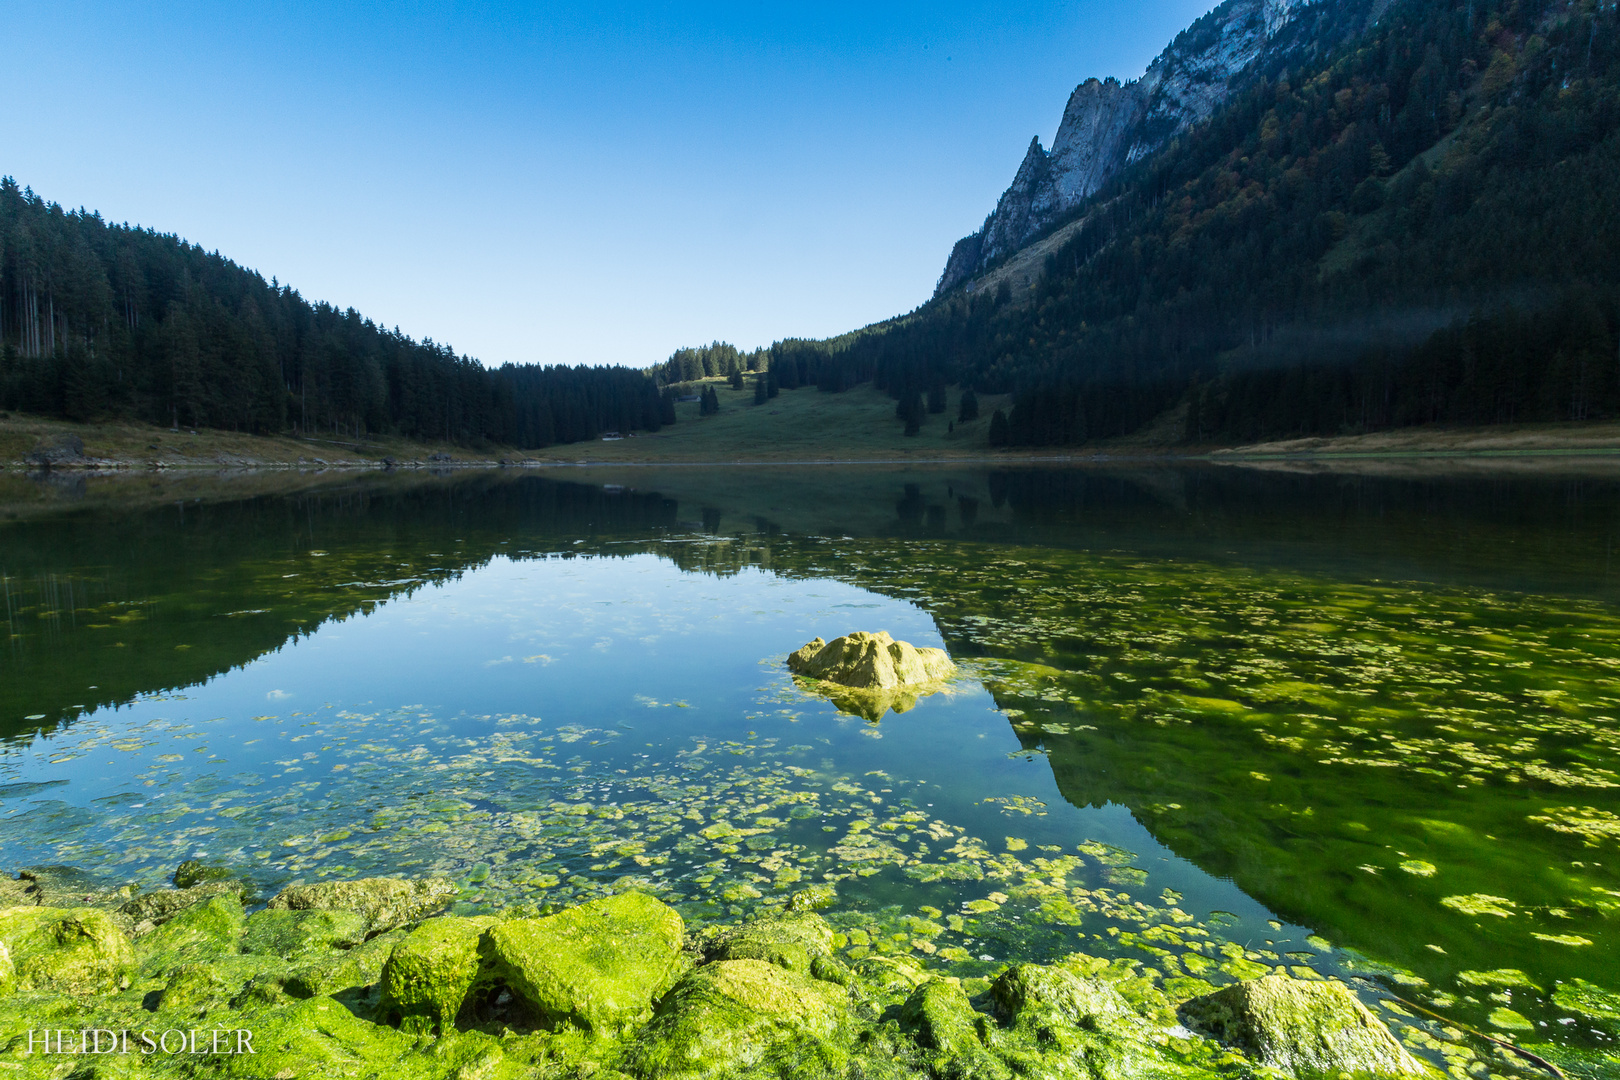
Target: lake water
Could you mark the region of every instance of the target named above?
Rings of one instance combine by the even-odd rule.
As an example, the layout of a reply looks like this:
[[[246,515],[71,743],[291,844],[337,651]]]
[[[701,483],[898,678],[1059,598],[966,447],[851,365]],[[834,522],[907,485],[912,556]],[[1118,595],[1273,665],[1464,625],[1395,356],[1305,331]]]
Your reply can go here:
[[[8,639],[0,648],[0,866],[68,865],[154,888],[194,856],[242,869],[267,897],[288,882],[340,876],[449,874],[463,886],[460,910],[566,903],[630,886],[657,893],[697,920],[743,916],[815,883],[837,890],[830,916],[851,956],[898,952],[967,979],[1080,951],[1135,971],[1172,998],[1275,969],[1348,980],[1432,1060],[1483,1075],[1506,1065],[1468,1055],[1413,1004],[1595,1073],[1612,1066],[1613,1025],[1553,999],[1576,978],[1620,991],[1620,471],[1345,476],[1215,469],[690,469],[45,482],[8,478],[0,511],[0,577]],[[852,715],[787,674],[784,657],[813,637],[875,629],[950,652],[962,674],[944,690],[875,717]]]

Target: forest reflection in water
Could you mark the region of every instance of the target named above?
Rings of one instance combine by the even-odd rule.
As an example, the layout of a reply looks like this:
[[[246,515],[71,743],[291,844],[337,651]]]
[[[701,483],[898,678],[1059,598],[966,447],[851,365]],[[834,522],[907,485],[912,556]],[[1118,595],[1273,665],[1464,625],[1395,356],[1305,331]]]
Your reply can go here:
[[[1142,962],[1163,980],[1222,980],[1277,965],[1362,976],[1485,1024],[1558,1024],[1557,983],[1581,977],[1616,989],[1620,763],[1613,542],[1620,485],[1605,475],[1394,477],[1284,475],[1218,470],[873,469],[329,477],[241,497],[196,486],[25,513],[0,529],[8,643],[0,653],[0,725],[12,735],[0,773],[7,863],[98,861],[149,879],[193,847],[246,860],[268,887],[292,877],[389,869],[454,873],[472,905],[581,894],[632,878],[715,912],[762,903],[808,879],[836,880],[852,949],[907,949],[972,975],[1015,956],[1076,947]],[[947,647],[968,675],[953,691],[876,725],[845,718],[789,681],[776,661],[814,633],[879,627]]]

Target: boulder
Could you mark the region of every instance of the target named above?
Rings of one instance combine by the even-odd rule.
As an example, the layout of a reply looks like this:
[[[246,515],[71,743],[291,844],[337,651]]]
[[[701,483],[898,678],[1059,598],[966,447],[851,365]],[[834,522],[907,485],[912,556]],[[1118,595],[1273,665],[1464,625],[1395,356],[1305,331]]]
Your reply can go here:
[[[549,917],[505,921],[487,932],[495,979],[506,983],[549,1027],[569,1026],[614,1034],[647,1013],[652,1001],[678,979],[683,969],[684,922],[675,910],[645,894],[629,892],[584,904]]]
[[[705,945],[708,958],[726,960],[758,959],[800,973],[812,973],[812,960],[830,956],[833,945],[833,930],[820,916],[807,912],[789,912],[764,916],[717,935]]]
[[[958,981],[935,978],[916,989],[901,1007],[901,1022],[915,1034],[920,1046],[934,1052],[931,1064],[934,1074],[967,1080],[1008,1080],[1012,1071],[986,1050],[981,1032],[989,1027],[989,1018],[976,1012]]]
[[[409,1057],[416,1040],[387,1026],[368,1023],[335,1000],[319,996],[305,1000],[279,1003],[245,1018],[239,1026],[252,1032],[251,1053],[236,1053],[219,1058],[221,1075],[248,1080],[288,1080],[294,1078],[345,1077],[388,1077],[392,1080],[407,1080],[446,1075],[438,1070],[431,1073]]]
[[[1306,981],[1275,974],[1233,985],[1183,1004],[1179,1012],[1184,1023],[1238,1049],[1258,1063],[1302,1077],[1346,1073],[1385,1076],[1423,1076],[1427,1074],[1386,1027],[1341,983],[1325,981]]]
[[[160,1011],[182,1017],[199,1017],[227,1001],[236,988],[213,965],[204,963],[182,964],[172,972],[159,998],[158,1007]]]
[[[165,923],[182,911],[217,896],[232,896],[240,900],[244,886],[235,882],[214,881],[185,888],[164,889],[140,895],[120,906],[117,910],[131,919],[139,934]]]
[[[380,986],[384,1014],[398,1021],[402,1030],[422,1034],[448,1031],[481,974],[480,942],[484,932],[497,922],[492,917],[466,918],[448,916],[427,920],[394,946],[381,973]]]
[[[184,890],[209,882],[223,882],[231,880],[237,876],[227,867],[207,864],[197,859],[191,859],[182,862],[177,868],[172,878],[173,883],[177,889]]]
[[[132,946],[122,927],[105,911],[90,908],[68,909],[28,907],[0,910],[0,943],[9,951],[17,989],[87,996],[117,992],[129,986],[134,957]]]
[[[956,670],[944,650],[930,648],[918,649],[906,642],[896,641],[886,632],[856,632],[826,643],[818,637],[788,657],[788,667],[796,674],[861,690],[891,690],[902,687],[922,685],[948,679]]]
[[[264,909],[248,918],[242,941],[242,950],[250,954],[276,956],[289,960],[319,959],[334,949],[351,949],[366,940],[369,923],[365,916],[351,911]]]
[[[79,464],[85,460],[83,439],[76,435],[66,434],[41,439],[34,449],[29,452],[24,459],[27,464],[37,467],[46,468],[63,465]]]
[[[173,915],[161,926],[141,936],[136,943],[143,973],[150,977],[158,977],[185,965],[238,954],[247,919],[240,900],[233,892],[214,895]]]
[[[760,960],[720,961],[697,969],[664,997],[653,1019],[626,1055],[625,1068],[644,1080],[707,1080],[714,1077],[796,1075],[837,1075],[845,1054],[837,1037],[847,1015],[847,998],[842,989]]]
[[[414,922],[443,909],[457,894],[457,887],[447,879],[368,878],[351,881],[336,881],[288,887],[272,899],[267,906],[273,910],[351,912],[360,914],[366,922],[366,934],[376,934]]]
[[[1135,1015],[1128,1002],[1112,987],[1100,981],[1084,978],[1064,969],[1030,964],[1020,964],[1006,970],[991,984],[991,997],[1000,1015],[1010,1023],[1036,1022],[1095,1028],[1100,1021],[1131,1019]]]

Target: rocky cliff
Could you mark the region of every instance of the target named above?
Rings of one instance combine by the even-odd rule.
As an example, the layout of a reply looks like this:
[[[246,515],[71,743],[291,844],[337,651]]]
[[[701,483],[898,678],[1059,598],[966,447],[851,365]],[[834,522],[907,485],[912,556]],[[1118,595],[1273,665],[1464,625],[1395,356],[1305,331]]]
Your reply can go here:
[[[1230,95],[1271,66],[1285,63],[1292,54],[1336,38],[1351,23],[1358,28],[1388,3],[1363,0],[1227,0],[1178,36],[1138,81],[1088,79],[1070,97],[1050,152],[1034,139],[1012,183],[978,232],[957,242],[935,292],[940,296],[1026,243],[1079,206],[1124,167],[1160,149],[1178,132],[1209,118]]]

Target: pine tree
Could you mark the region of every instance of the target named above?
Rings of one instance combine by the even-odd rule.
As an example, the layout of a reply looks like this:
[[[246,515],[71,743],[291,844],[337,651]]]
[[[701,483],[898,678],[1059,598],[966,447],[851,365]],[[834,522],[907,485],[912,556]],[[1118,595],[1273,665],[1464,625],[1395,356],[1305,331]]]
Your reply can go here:
[[[963,391],[959,405],[958,421],[969,422],[977,419],[979,415],[978,399],[974,390],[970,388]]]
[[[767,385],[767,378],[763,375],[757,375],[754,381],[754,405],[764,405],[768,400],[769,395]]]
[[[990,447],[1004,447],[1009,445],[1010,436],[1008,422],[1006,417],[1002,410],[998,409],[992,414],[989,427],[988,440]]]

